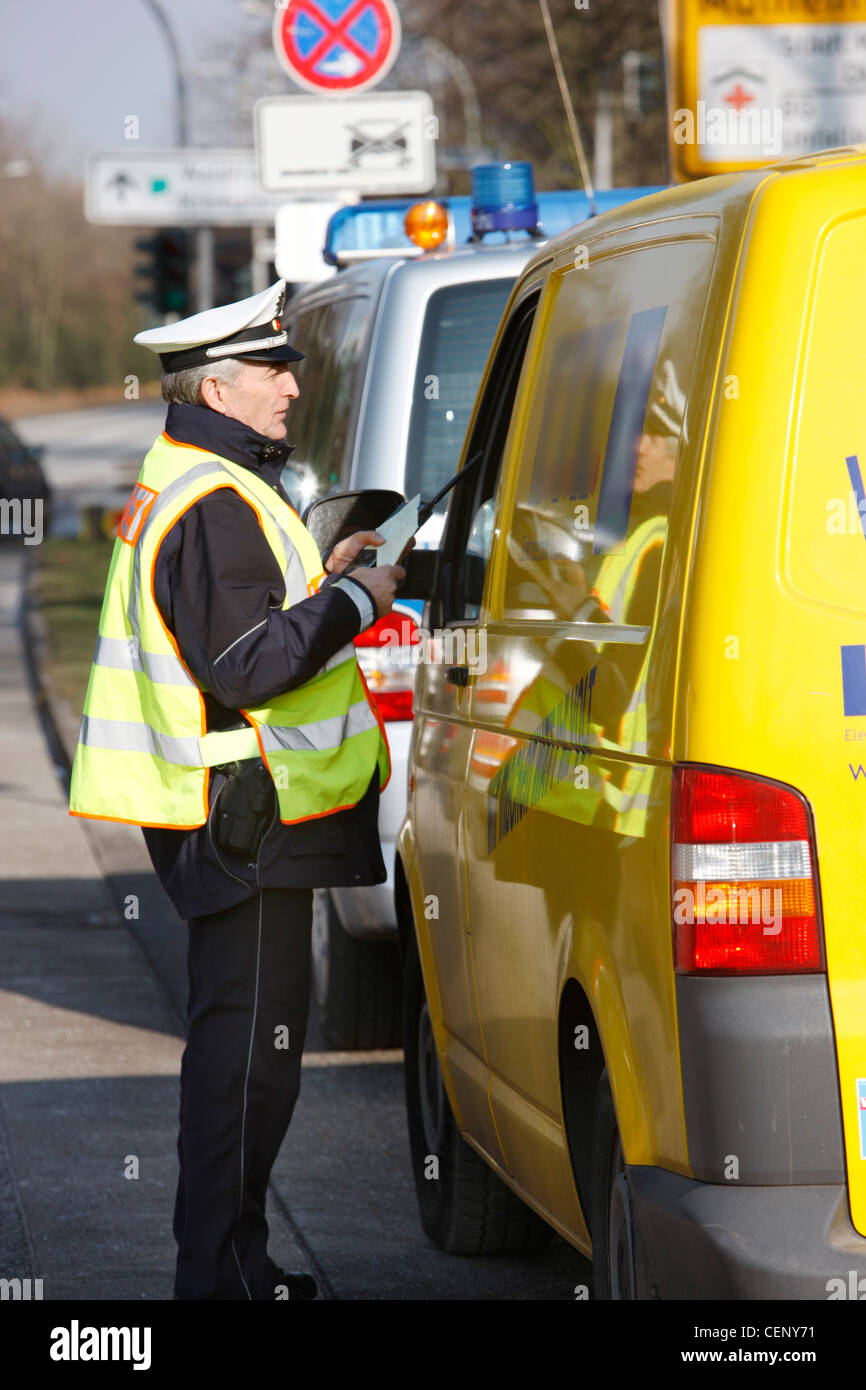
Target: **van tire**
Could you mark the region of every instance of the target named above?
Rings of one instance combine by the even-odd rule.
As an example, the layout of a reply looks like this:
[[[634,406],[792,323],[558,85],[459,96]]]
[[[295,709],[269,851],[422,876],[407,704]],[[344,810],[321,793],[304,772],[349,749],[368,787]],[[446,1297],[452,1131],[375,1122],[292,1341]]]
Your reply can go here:
[[[592,1174],[592,1247],[595,1300],[658,1300],[660,1296],[641,1234],[634,1220],[627,1175],[608,1075],[606,1067],[600,1079],[596,1100],[593,1139]],[[611,1237],[616,1248],[611,1252]]]
[[[446,1253],[465,1255],[535,1252],[545,1248],[556,1233],[512,1191],[460,1135],[444,1087],[433,1035],[414,931],[407,940],[403,996],[404,1072],[411,1157],[422,1228],[431,1241]],[[438,1178],[424,1176],[434,1156],[438,1162]]]
[[[328,889],[314,890],[312,940],[313,991],[327,1047],[336,1050],[373,1050],[399,1047],[401,1043],[401,972],[399,948],[395,942],[360,940],[349,936],[343,929]]]

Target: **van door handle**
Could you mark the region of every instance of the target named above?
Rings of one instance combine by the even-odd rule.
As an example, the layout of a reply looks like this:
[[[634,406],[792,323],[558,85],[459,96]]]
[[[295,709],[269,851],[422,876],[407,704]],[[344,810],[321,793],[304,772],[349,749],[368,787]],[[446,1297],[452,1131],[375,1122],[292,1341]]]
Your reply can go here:
[[[469,672],[468,665],[448,666],[445,671],[445,682],[458,686],[466,687],[469,683]]]

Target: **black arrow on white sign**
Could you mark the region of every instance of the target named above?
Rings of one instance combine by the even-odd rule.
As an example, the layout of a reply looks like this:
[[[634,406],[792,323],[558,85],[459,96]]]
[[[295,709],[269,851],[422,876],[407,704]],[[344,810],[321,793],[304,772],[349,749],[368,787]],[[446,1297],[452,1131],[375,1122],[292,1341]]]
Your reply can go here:
[[[118,201],[124,202],[127,190],[136,187],[136,181],[123,171],[119,171],[107,182],[106,187],[116,189]]]

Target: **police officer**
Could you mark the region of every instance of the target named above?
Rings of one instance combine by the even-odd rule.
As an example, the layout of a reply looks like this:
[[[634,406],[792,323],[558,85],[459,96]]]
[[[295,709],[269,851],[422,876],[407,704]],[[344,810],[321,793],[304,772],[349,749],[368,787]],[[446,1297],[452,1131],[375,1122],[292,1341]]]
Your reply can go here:
[[[266,1187],[298,1094],[310,988],[312,887],[380,883],[387,877],[378,837],[378,798],[390,772],[386,736],[356,661],[352,639],[389,610],[404,569],[387,565],[341,573],[363,548],[383,542],[376,532],[360,532],[335,546],[324,562],[280,482],[290,452],[284,415],[299,389],[289,365],[304,356],[290,345],[280,317],[286,287],[282,281],[260,294],[136,336],[161,356],[166,427],[146,457],[118,529],[72,775],[70,812],[142,825],[154,869],[188,928],[188,1038],[182,1061],[175,1236],[178,1246],[175,1298],[205,1300],[313,1298],[318,1290],[310,1274],[281,1271],[267,1253]]]

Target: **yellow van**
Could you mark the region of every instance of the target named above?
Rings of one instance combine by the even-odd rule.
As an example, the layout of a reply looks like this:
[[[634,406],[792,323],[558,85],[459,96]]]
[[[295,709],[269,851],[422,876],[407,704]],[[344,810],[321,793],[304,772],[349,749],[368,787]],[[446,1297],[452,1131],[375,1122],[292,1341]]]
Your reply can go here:
[[[467,433],[463,459],[482,456],[453,498],[425,611],[410,762],[408,811],[399,838],[396,893],[405,967],[406,1090],[413,1163],[423,1228],[442,1249],[465,1253],[540,1248],[554,1230],[593,1259],[597,1298],[837,1298],[866,1296],[866,908],[866,148],[848,148],[664,191],[590,221],[547,244],[525,268],[507,304]]]

